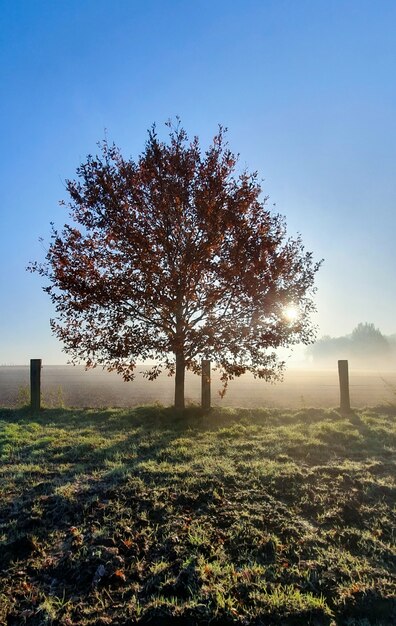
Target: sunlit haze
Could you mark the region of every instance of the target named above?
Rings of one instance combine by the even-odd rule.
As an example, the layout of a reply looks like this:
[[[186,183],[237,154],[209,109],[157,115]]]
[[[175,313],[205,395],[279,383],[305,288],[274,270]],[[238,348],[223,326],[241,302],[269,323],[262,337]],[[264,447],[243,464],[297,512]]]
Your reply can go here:
[[[317,334],[336,337],[350,333],[361,322],[371,322],[385,335],[396,334],[395,245],[396,84],[394,78],[396,57],[396,2],[390,1],[371,2],[360,0],[341,2],[254,0],[183,2],[109,0],[27,1],[3,0],[1,24],[1,150],[0,279],[0,364],[26,364],[30,358],[42,358],[46,364],[63,364],[68,359],[51,333],[48,320],[55,315],[39,276],[25,272],[29,260],[43,261],[50,236],[50,221],[60,228],[67,220],[67,208],[57,203],[66,197],[65,180],[75,177],[75,169],[105,136],[119,145],[125,155],[136,158],[144,147],[147,130],[155,121],[161,129],[165,120],[179,116],[190,137],[197,134],[205,148],[221,124],[226,125],[231,149],[240,154],[240,165],[259,172],[269,207],[284,215],[291,236],[299,234],[315,260],[325,259],[316,279]],[[284,314],[292,323],[297,310],[291,305]],[[299,361],[305,352],[299,347],[293,357]]]
[[[299,311],[298,313],[298,309],[294,306],[290,305],[285,309],[284,313],[286,320],[291,323],[295,321],[298,317]]]

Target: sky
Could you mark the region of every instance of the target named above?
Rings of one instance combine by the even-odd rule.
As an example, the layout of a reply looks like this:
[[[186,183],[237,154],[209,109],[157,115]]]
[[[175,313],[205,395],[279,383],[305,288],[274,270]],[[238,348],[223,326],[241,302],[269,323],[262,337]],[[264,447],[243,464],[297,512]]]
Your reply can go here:
[[[396,5],[395,1],[333,0],[166,0],[0,0],[0,133],[2,148],[0,152],[0,364],[27,364],[31,358],[42,358],[48,365],[68,362],[61,345],[51,334],[48,320],[55,314],[40,277],[25,271],[30,260],[44,261],[52,221],[60,228],[68,219],[67,210],[58,203],[67,198],[64,180],[75,178],[76,168],[105,136],[120,147],[125,156],[136,158],[143,150],[149,126],[179,116],[189,136],[198,135],[205,148],[221,124],[227,127],[231,150],[240,154],[240,163],[264,178],[263,190],[286,220],[290,236],[300,233],[306,248],[325,261],[316,278],[317,336],[349,334],[359,322],[372,322],[385,334],[396,333],[396,210],[396,36]]]

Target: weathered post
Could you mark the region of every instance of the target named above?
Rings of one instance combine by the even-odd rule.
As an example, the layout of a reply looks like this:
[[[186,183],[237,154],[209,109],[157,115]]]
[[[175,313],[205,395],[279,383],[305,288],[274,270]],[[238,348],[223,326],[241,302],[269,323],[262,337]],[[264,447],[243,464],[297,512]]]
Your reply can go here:
[[[350,406],[349,383],[348,364],[348,360],[338,360],[338,367],[340,390],[340,409],[342,413],[349,413],[351,410]]]
[[[30,359],[30,382],[31,404],[31,409],[34,411],[39,411],[41,407],[41,373],[42,359]]]
[[[211,364],[210,360],[203,359],[201,363],[201,405],[204,410],[209,410],[211,407]]]

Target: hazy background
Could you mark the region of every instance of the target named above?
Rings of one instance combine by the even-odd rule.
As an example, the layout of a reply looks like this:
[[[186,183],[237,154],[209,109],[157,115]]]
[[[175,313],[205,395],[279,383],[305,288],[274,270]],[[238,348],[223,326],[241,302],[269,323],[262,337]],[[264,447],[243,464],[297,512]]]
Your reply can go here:
[[[396,333],[395,248],[396,63],[395,1],[237,0],[186,1],[70,0],[63,2],[40,0],[2,0],[0,27],[1,80],[0,121],[2,148],[0,155],[0,364],[26,364],[30,358],[42,358],[47,365],[67,362],[58,342],[50,336],[49,319],[53,313],[38,276],[25,273],[28,261],[44,259],[45,247],[38,239],[49,239],[50,221],[61,227],[68,215],[57,201],[66,198],[64,183],[105,134],[133,158],[142,151],[149,125],[179,115],[188,133],[198,134],[205,147],[221,123],[229,127],[230,148],[241,154],[241,164],[258,171],[265,180],[263,187],[278,211],[286,216],[290,234],[301,232],[306,248],[325,261],[317,279],[318,334],[339,337],[350,334],[360,322],[372,322],[386,337]],[[296,350],[294,360],[300,360],[304,352]]]
[[[164,405],[171,405],[174,401],[174,379],[163,374],[153,383],[143,377],[144,366],[138,366],[136,380],[132,383],[125,383],[118,374],[94,370],[86,371],[81,367],[44,365],[42,371],[42,405],[48,407],[58,407],[63,405],[69,407],[128,407],[159,402]],[[254,378],[248,374],[230,382],[225,398],[221,399],[218,392],[222,389],[218,372],[212,372],[212,405],[253,408],[258,406],[301,409],[312,407],[331,408],[339,406],[340,400],[337,367],[326,369],[287,369],[283,383],[275,385]],[[379,405],[394,406],[396,399],[396,372],[387,371],[383,372],[353,369],[350,373],[350,401],[354,408]],[[28,366],[0,367],[0,405],[12,407],[25,405],[30,403]],[[201,404],[200,392],[201,380],[199,376],[187,372],[186,379],[186,405]]]

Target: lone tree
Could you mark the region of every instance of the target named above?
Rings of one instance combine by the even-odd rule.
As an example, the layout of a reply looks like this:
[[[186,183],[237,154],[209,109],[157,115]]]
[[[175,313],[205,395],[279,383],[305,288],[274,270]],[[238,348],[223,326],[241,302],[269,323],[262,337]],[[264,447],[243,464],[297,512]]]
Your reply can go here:
[[[206,152],[202,153],[197,136],[190,142],[183,127],[169,123],[169,140],[160,141],[154,126],[149,132],[145,149],[137,161],[125,159],[117,148],[106,141],[100,144],[100,156],[90,156],[77,170],[78,179],[67,181],[71,222],[59,232],[54,226],[45,264],[34,263],[29,267],[50,281],[44,289],[50,295],[56,311],[56,319],[51,321],[52,331],[62,342],[73,363],[84,361],[87,367],[100,366],[121,373],[125,380],[133,380],[137,359],[157,362],[146,374],[154,380],[164,368],[175,375],[175,408],[184,408],[185,369],[199,372],[201,358],[211,359],[220,369],[224,392],[229,380],[248,371],[265,380],[279,379],[284,365],[273,350],[300,342],[307,344],[315,338],[309,315],[315,308],[312,300],[314,277],[320,264],[313,261],[311,252],[305,252],[300,238],[287,238],[284,219],[267,208],[267,198],[262,198],[257,173],[236,173],[237,159],[228,147],[222,126]]]

